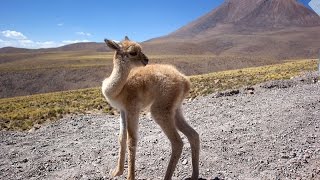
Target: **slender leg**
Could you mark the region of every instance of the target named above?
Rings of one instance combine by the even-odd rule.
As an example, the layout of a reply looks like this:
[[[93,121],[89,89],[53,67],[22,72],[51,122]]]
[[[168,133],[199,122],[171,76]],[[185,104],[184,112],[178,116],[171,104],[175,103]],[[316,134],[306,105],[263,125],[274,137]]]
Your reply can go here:
[[[117,167],[112,171],[112,175],[113,177],[122,175],[124,170],[125,154],[126,150],[127,132],[127,125],[126,116],[124,111],[121,111],[120,114],[120,125],[119,142],[120,147],[119,152]]]
[[[199,134],[186,122],[182,112],[181,108],[177,109],[175,116],[177,128],[187,137],[191,147],[192,155],[192,162],[193,170],[191,178],[193,180],[198,180],[199,172],[199,157],[200,145]]]
[[[132,112],[128,113],[127,121],[128,123],[127,129],[128,137],[127,145],[128,147],[128,175],[127,179],[130,180],[134,180],[135,178],[135,163],[136,149],[138,137],[138,132],[137,134],[138,129],[139,111],[135,112]]]
[[[151,112],[155,120],[160,126],[170,141],[172,149],[171,157],[166,171],[165,180],[171,180],[172,176],[177,164],[182,152],[183,144],[183,142],[175,126],[174,119],[172,113],[164,112],[159,112],[155,110]]]

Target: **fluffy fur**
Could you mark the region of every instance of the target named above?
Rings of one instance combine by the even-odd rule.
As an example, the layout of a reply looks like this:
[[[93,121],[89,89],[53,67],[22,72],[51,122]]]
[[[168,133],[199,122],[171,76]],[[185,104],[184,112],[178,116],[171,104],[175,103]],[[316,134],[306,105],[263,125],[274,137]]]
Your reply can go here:
[[[189,92],[190,86],[190,80],[185,76],[172,66],[156,64],[154,65],[147,65],[148,59],[143,53],[140,45],[130,40],[126,37],[124,41],[118,43],[109,40],[105,40],[107,45],[116,51],[114,57],[113,62],[114,66],[111,75],[103,81],[102,88],[103,94],[110,105],[120,110],[120,129],[119,142],[120,146],[118,163],[116,168],[112,172],[112,176],[118,176],[123,174],[125,157],[126,143],[128,150],[128,179],[135,180],[135,159],[137,140],[137,133],[139,114],[144,108],[149,107],[152,116],[160,126],[171,142],[172,148],[172,152],[169,164],[166,172],[165,179],[171,179],[177,163],[181,155],[183,143],[178,131],[179,130],[186,135],[191,145],[193,171],[191,179],[198,179],[199,171],[199,135],[193,128],[188,125],[183,116],[181,106],[183,100]]]

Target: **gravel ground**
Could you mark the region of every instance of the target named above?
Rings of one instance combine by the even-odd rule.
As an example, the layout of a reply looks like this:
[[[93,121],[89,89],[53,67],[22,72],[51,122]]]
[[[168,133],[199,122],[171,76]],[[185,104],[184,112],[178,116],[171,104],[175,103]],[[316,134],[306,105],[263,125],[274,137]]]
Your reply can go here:
[[[186,101],[184,105],[184,111],[189,122],[199,133],[201,137],[200,177],[208,179],[320,179],[320,84],[315,73],[311,73],[290,80],[274,81],[247,88],[219,93]],[[112,116],[100,114],[88,114],[66,117],[57,122],[43,126],[38,129],[27,132],[0,132],[0,179],[111,179],[108,172],[115,167],[117,158],[118,146],[117,138],[119,129],[118,116]],[[147,116],[143,116],[140,121],[136,174],[138,179],[162,179],[169,159],[170,151],[169,142],[156,124]],[[191,175],[191,161],[190,148],[185,137],[182,136],[185,144],[182,156],[172,179],[184,179]],[[124,175],[117,179],[126,179]]]

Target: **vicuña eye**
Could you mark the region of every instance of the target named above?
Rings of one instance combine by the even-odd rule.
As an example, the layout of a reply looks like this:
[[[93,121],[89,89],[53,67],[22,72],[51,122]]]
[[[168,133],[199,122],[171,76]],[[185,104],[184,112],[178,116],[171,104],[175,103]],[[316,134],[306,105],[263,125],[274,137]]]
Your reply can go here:
[[[135,52],[130,52],[128,53],[132,56],[136,56],[137,54],[137,52],[133,51]]]

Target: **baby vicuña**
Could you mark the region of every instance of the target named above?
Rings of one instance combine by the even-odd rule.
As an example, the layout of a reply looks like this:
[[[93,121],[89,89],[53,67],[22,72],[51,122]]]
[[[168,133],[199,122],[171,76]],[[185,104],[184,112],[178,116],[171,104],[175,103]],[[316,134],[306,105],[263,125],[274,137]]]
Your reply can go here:
[[[123,174],[124,168],[126,144],[128,148],[128,174],[127,179],[131,180],[135,179],[135,164],[136,148],[138,137],[137,133],[139,116],[140,112],[145,108],[149,107],[151,114],[155,121],[161,128],[171,142],[172,151],[171,156],[164,179],[171,179],[182,152],[183,142],[178,132],[179,129],[188,139],[191,145],[193,170],[191,179],[198,179],[199,173],[199,135],[185,120],[181,107],[184,99],[188,94],[190,87],[190,82],[187,77],[181,73],[171,65],[162,65],[160,64],[148,65],[148,58],[142,51],[141,47],[137,42],[130,41],[127,36],[122,42],[117,42],[105,39],[107,46],[115,51],[113,59],[113,69],[111,75],[103,81],[102,88],[102,92],[109,104],[120,111],[120,129],[119,140],[120,148],[117,166],[112,172],[112,176],[118,176]]]

